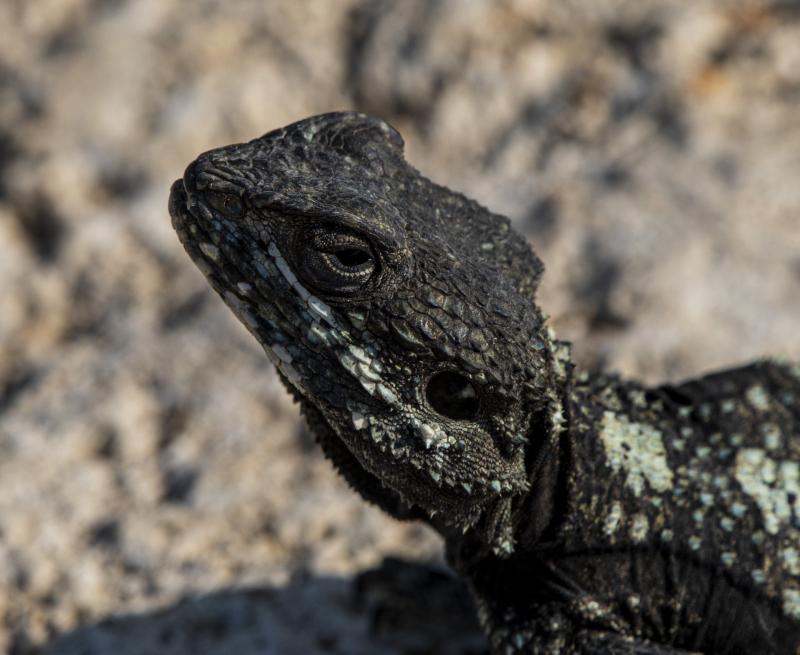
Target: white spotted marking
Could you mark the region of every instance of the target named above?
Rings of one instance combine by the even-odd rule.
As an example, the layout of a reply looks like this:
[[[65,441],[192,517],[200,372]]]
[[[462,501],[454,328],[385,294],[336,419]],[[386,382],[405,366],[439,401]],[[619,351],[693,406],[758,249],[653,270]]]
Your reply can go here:
[[[366,313],[359,311],[352,310],[347,313],[347,315],[354,327],[359,328],[363,327],[366,320]]]
[[[635,542],[639,543],[645,540],[649,531],[649,522],[647,516],[643,514],[638,514],[633,517],[630,532],[631,537]]]
[[[359,346],[355,344],[349,344],[348,349],[353,356],[361,362],[366,364],[370,364],[371,358],[367,354],[364,349]]]
[[[619,525],[623,514],[621,502],[614,502],[611,506],[609,513],[606,517],[604,524],[604,531],[607,536],[612,536],[616,531]]]
[[[328,343],[328,336],[329,334],[319,323],[315,322],[309,327],[308,336],[309,340],[313,343]]]
[[[607,460],[612,470],[616,472],[624,470],[626,474],[626,483],[636,496],[640,496],[643,490],[645,480],[656,492],[666,492],[672,487],[673,474],[667,462],[665,449],[661,432],[649,425],[631,422],[624,416],[606,410],[601,423],[600,436],[605,449]]]
[[[381,382],[377,382],[377,391],[378,393],[384,401],[391,405],[395,405],[399,403],[399,399],[395,392]]]
[[[792,547],[786,547],[782,553],[782,558],[786,569],[791,574],[796,576],[800,574],[800,554],[796,548]]]
[[[794,462],[779,462],[767,456],[765,450],[754,448],[746,448],[739,451],[736,458],[735,476],[744,491],[755,501],[761,512],[766,531],[773,535],[779,532],[781,525],[790,524],[793,506],[790,502],[790,495],[793,495],[796,504],[800,490],[798,482],[798,464]]]
[[[764,438],[764,444],[767,450],[776,450],[780,448],[782,440],[782,433],[779,427],[773,423],[767,423],[761,426],[761,432]]]
[[[745,395],[747,400],[753,407],[759,411],[766,412],[769,408],[769,398],[763,386],[761,385],[754,385],[747,389]]]
[[[746,512],[747,508],[744,504],[738,502],[734,502],[731,507],[731,512],[735,518],[739,518],[743,517]]]
[[[783,600],[783,611],[789,616],[800,621],[800,590],[792,589],[785,589],[782,594]]]
[[[308,291],[297,279],[286,261],[275,244],[271,242],[268,247],[267,251],[272,257],[278,269],[289,284],[298,294],[302,300],[307,302],[311,294]]]
[[[377,382],[381,380],[381,376],[376,372],[369,366],[361,362],[356,365],[362,377]]]
[[[426,424],[421,424],[419,427],[419,432],[425,446],[428,450],[433,444],[437,438],[437,433],[430,425]]]
[[[360,373],[357,368],[357,362],[348,352],[343,352],[338,354],[338,358],[343,367],[355,377],[361,379]]]
[[[353,425],[356,430],[361,430],[365,427],[367,423],[367,419],[362,413],[353,411],[351,415]]]
[[[205,242],[199,244],[200,250],[210,259],[216,262],[219,258],[219,248],[213,244]]]
[[[330,307],[318,298],[315,296],[310,296],[307,300],[308,307],[321,318],[325,320],[328,324],[334,326],[335,324]]]

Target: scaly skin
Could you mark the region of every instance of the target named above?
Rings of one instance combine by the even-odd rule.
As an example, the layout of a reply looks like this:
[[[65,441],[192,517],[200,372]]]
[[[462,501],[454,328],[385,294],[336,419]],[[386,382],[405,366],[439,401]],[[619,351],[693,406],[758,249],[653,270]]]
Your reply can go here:
[[[381,120],[353,112],[315,116],[246,143],[219,148],[200,155],[172,187],[169,210],[182,244],[213,287],[259,341],[303,411],[326,455],[359,493],[397,518],[425,520],[444,536],[450,563],[469,581],[494,653],[792,653],[800,642],[800,366],[766,361],[678,386],[647,388],[633,381],[574,372],[568,346],[550,333],[534,297],[543,266],[506,219],[423,177],[403,160],[401,135]]]

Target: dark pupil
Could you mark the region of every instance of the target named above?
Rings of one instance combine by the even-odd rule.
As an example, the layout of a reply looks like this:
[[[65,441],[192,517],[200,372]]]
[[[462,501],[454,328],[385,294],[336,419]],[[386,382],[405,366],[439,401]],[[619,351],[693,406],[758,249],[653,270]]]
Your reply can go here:
[[[350,248],[352,249],[346,249],[338,250],[334,253],[333,253],[337,260],[345,267],[356,267],[367,263],[370,259],[369,253],[360,249]]]
[[[426,394],[428,402],[435,411],[449,418],[457,420],[471,419],[477,414],[479,401],[475,387],[466,376],[453,372],[442,372],[433,376],[428,383]]]

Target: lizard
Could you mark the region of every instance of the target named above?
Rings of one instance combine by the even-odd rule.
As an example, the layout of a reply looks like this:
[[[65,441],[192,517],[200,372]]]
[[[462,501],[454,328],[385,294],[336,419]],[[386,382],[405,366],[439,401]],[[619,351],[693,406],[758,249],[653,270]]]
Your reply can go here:
[[[493,653],[800,653],[800,364],[767,359],[683,383],[648,386],[614,374],[582,371],[571,361],[570,344],[557,338],[535,298],[545,266],[509,221],[461,194],[430,181],[405,161],[402,135],[384,120],[355,112],[335,112],[307,118],[250,141],[213,149],[198,156],[170,189],[171,222],[188,254],[218,294],[264,348],[327,457],[355,491],[396,519],[424,521],[443,536],[447,561],[468,584]]]

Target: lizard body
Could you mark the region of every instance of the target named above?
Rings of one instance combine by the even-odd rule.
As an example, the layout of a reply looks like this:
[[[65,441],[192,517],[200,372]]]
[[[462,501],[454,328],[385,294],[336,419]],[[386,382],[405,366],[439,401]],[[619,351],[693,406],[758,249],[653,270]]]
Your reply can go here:
[[[494,653],[792,653],[800,642],[800,365],[767,361],[682,384],[649,388],[630,380],[575,371],[567,344],[555,338],[534,300],[543,265],[506,219],[422,176],[404,160],[402,137],[387,123],[358,113],[334,113],[309,118],[246,143],[222,147],[200,155],[172,187],[169,212],[183,245],[214,288],[259,341],[295,397],[327,456],[358,493],[397,518],[425,520],[444,536],[449,562],[469,582]]]

